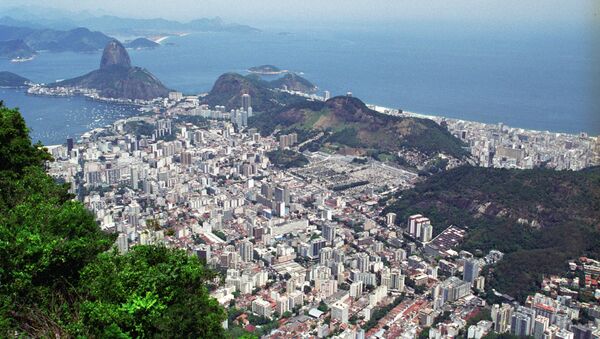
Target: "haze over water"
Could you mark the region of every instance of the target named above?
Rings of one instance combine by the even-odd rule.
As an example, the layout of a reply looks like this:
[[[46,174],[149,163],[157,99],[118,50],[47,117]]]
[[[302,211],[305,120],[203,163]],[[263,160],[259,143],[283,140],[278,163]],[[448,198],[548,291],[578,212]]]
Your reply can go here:
[[[249,67],[267,63],[298,72],[324,90],[328,90],[335,96],[348,92],[368,103],[423,113],[490,123],[502,122],[513,127],[574,133],[600,134],[600,101],[595,98],[600,71],[600,64],[594,58],[590,47],[592,36],[576,28],[543,31],[537,30],[512,32],[488,31],[470,31],[466,28],[440,29],[427,25],[410,24],[402,26],[375,26],[366,28],[326,29],[298,33],[272,29],[254,34],[214,33],[197,33],[182,37],[170,37],[164,42],[170,44],[154,50],[130,51],[133,64],[147,68],[169,87],[190,94],[209,91],[217,77],[225,72],[244,72]],[[0,69],[14,72],[38,82],[48,82],[80,75],[98,67],[100,56],[100,52],[88,54],[64,53],[43,53],[31,62],[12,64],[5,60],[0,61]],[[22,110],[30,124],[37,106],[48,109],[60,99],[1,93],[8,106],[25,106],[21,100],[27,100],[30,111]],[[56,136],[68,135],[69,127],[54,126]],[[102,105],[88,101],[86,106]],[[34,132],[45,126],[34,126]]]

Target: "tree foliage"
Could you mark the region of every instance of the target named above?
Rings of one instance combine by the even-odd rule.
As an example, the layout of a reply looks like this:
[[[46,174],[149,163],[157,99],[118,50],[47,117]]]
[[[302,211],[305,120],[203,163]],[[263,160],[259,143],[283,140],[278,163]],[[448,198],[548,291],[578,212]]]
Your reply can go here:
[[[0,257],[0,337],[74,337],[157,337],[172,336],[174,332],[183,337],[218,337],[224,333],[221,324],[226,315],[215,300],[209,297],[205,284],[212,276],[196,258],[187,256],[184,251],[148,246],[134,247],[128,255],[121,256],[110,250],[114,243],[114,235],[103,232],[98,226],[93,215],[80,202],[74,201],[64,185],[58,185],[45,172],[45,163],[52,159],[40,144],[32,144],[24,120],[18,111],[0,106]]]
[[[541,169],[527,170],[510,170],[464,166],[432,176],[412,189],[399,193],[397,201],[382,212],[396,212],[399,220],[405,220],[409,215],[419,213],[431,219],[435,234],[451,225],[467,228],[467,237],[461,248],[471,251],[496,249],[506,253],[505,257],[493,270],[489,285],[504,293],[520,299],[538,288],[543,274],[555,274],[566,270],[566,261],[582,255],[600,257],[600,168],[596,167],[580,171],[557,171]]]

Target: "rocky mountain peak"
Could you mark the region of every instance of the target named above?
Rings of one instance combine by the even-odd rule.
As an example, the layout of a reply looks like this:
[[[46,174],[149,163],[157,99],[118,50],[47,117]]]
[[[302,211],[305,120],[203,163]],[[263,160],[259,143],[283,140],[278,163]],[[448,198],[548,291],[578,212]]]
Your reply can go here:
[[[118,66],[126,68],[131,68],[131,61],[129,56],[124,46],[117,40],[113,40],[108,43],[104,49],[100,65],[100,69],[108,68],[114,66]]]

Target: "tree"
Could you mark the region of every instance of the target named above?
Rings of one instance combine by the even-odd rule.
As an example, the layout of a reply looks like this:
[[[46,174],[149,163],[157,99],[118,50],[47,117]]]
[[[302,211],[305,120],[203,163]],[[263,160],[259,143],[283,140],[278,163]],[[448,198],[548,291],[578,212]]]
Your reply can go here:
[[[100,230],[93,215],[79,202],[73,201],[65,186],[56,184],[44,171],[45,162],[52,159],[39,144],[32,145],[23,119],[18,111],[5,108],[0,103],[0,258],[0,337],[159,337],[176,335],[184,337],[217,337],[225,335],[220,323],[225,319],[225,313],[216,300],[209,297],[205,283],[215,275],[204,269],[198,258],[188,256],[184,251],[152,246],[136,246],[128,254],[120,256],[116,250],[108,251],[114,243],[115,237]]]
[[[57,324],[70,321],[73,310],[73,286],[79,285],[79,270],[95,259],[97,254],[107,250],[114,242],[114,237],[104,233],[99,229],[92,214],[86,210],[82,204],[70,200],[72,196],[68,194],[65,186],[57,185],[44,171],[44,163],[52,158],[40,145],[31,143],[25,123],[19,112],[0,105],[0,257],[0,337],[9,332],[22,332],[34,337],[64,334],[67,329]],[[60,312],[50,311],[61,308]]]
[[[325,303],[322,299],[319,303],[318,307],[317,307],[319,311],[323,312],[327,312],[329,309],[329,308],[326,303]]]
[[[122,333],[136,337],[153,336],[163,337],[176,332],[181,337],[218,337],[224,334],[221,324],[227,316],[216,300],[209,297],[205,282],[215,276],[213,272],[206,271],[197,258],[187,255],[184,251],[169,249],[159,246],[135,246],[128,254],[120,255],[115,251],[99,255],[98,260],[85,268],[82,273],[82,281],[80,293],[86,297],[81,306],[82,327],[93,336],[105,337],[107,329],[117,329]]]

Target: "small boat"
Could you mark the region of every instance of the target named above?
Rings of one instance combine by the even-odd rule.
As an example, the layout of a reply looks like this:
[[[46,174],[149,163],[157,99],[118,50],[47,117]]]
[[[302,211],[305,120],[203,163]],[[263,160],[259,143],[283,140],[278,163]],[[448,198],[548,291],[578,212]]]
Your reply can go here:
[[[24,62],[33,60],[35,58],[32,56],[30,57],[24,57],[26,58],[21,57],[17,57],[10,60],[13,63]]]

